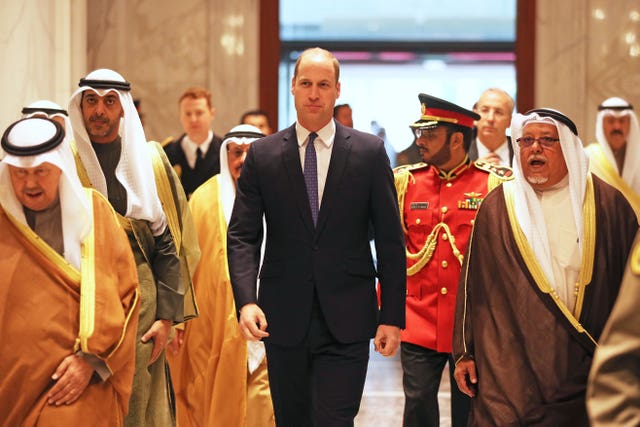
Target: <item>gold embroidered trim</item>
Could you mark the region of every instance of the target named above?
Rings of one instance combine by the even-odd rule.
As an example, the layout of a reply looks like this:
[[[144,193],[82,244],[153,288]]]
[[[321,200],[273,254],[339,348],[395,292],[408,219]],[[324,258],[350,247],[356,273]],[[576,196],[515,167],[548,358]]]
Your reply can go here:
[[[182,232],[180,228],[180,223],[177,208],[173,200],[174,200],[170,182],[159,150],[163,150],[157,142],[149,142],[152,162],[158,195],[167,219],[167,224],[174,240],[178,256],[181,256],[182,244]]]
[[[600,144],[596,143],[592,143],[585,148],[590,159],[589,167],[590,171],[620,191],[626,198],[634,210],[639,221],[640,221],[640,197],[623,179],[608,159]]]
[[[631,252],[630,261],[630,268],[633,274],[638,275],[640,275],[640,242],[639,242],[634,245],[634,246]]]
[[[139,291],[137,287],[135,288],[134,293],[133,299],[130,310],[127,314],[125,321],[122,327],[122,332],[118,341],[116,345],[106,357],[107,358],[111,357],[121,345],[126,335],[126,331],[131,320],[131,318],[135,310],[136,305],[138,304],[139,296]]]
[[[463,274],[464,274],[463,288],[464,292],[463,312],[462,327],[462,331],[463,353],[460,357],[456,362],[456,365],[464,356],[471,356],[467,347],[466,329],[466,325],[468,296],[468,278],[469,262],[468,260],[471,254],[471,252],[475,228],[475,221],[474,221],[467,248],[467,262],[465,266]]]
[[[96,290],[95,257],[95,224],[92,224],[91,229],[81,245],[81,269],[79,319],[79,328],[78,337],[76,341],[75,352],[80,348],[84,353],[89,353],[88,345],[87,341],[93,334],[95,327],[95,294]],[[85,194],[89,201],[89,217],[94,219],[93,210],[93,205],[92,190],[85,188]]]
[[[77,283],[80,281],[80,272],[61,255],[57,252],[35,233],[28,225],[20,223],[20,222],[0,206],[0,211],[3,211],[12,224],[26,237],[28,241],[32,244],[49,259],[66,275],[73,281]]]
[[[593,272],[595,255],[596,225],[595,200],[592,176],[589,174],[587,178],[586,188],[583,209],[583,249],[581,267],[576,286],[577,286],[576,304],[574,309],[575,317],[580,318],[583,306],[586,288],[591,281]]]
[[[597,347],[597,342],[578,320],[581,311],[586,286],[591,279],[593,267],[593,259],[595,252],[595,201],[591,176],[588,175],[585,198],[583,209],[584,236],[581,272],[578,279],[578,294],[576,300],[576,314],[572,313],[559,297],[548,281],[529,244],[517,220],[515,210],[515,180],[503,183],[505,199],[509,220],[516,243],[525,263],[538,287],[542,292],[549,295],[565,317],[569,320],[571,324],[579,333],[584,333]]]

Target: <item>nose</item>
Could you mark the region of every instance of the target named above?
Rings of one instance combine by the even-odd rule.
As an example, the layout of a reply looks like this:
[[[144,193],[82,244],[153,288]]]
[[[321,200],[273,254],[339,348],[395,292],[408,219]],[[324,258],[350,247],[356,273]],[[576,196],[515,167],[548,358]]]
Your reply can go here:
[[[31,189],[35,188],[39,186],[39,183],[38,179],[35,174],[28,174],[25,178],[25,188],[27,189]]]
[[[536,153],[541,153],[543,150],[543,148],[539,141],[540,140],[536,138],[531,146],[531,150]]]
[[[488,121],[493,121],[495,117],[493,110],[489,110],[489,111],[486,115]]]
[[[105,111],[105,107],[103,102],[101,101],[103,100],[98,100],[95,104],[95,108],[94,110],[96,115],[103,115]]]
[[[318,88],[316,85],[312,85],[311,89],[309,93],[309,97],[312,99],[317,99],[319,93]]]

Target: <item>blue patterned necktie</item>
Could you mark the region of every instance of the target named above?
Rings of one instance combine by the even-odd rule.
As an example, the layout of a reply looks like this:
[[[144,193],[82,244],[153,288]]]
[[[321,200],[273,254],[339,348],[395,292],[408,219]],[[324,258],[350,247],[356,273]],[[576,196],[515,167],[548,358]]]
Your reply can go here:
[[[318,213],[319,209],[318,181],[317,176],[317,160],[314,141],[318,135],[312,132],[309,136],[307,145],[305,151],[304,178],[310,205],[314,226],[317,224]]]

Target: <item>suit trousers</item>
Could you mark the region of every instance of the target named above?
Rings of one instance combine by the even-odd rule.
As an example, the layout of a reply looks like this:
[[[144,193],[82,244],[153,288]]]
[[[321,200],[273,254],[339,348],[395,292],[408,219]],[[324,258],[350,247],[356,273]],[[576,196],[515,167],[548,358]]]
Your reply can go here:
[[[404,422],[404,427],[436,427],[440,425],[439,408],[437,396],[445,364],[449,361],[449,370],[451,385],[451,414],[453,427],[466,427],[470,408],[470,398],[459,390],[453,376],[454,362],[450,353],[443,353],[410,343],[401,342],[401,360],[403,371],[403,385],[405,397]]]
[[[364,386],[369,356],[369,341],[350,343],[339,343],[329,330],[315,295],[308,332],[302,342],[294,346],[275,345],[265,341],[270,386],[277,427],[343,427],[353,426],[353,421],[358,412]]]

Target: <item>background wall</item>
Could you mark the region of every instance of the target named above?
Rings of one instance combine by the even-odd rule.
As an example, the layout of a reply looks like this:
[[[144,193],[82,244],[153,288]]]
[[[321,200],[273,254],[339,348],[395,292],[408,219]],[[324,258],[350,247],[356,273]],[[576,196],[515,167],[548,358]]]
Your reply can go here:
[[[20,108],[34,100],[46,98],[65,106],[80,77],[98,67],[114,68],[132,83],[134,97],[141,98],[148,138],[160,140],[181,132],[178,116],[177,98],[188,85],[202,85],[212,90],[217,111],[214,130],[221,135],[238,122],[241,112],[258,106],[259,51],[259,0],[135,0],[25,0],[18,2],[2,0],[0,4],[0,50],[3,54],[3,65],[0,69],[0,124],[3,129],[19,116]],[[565,0],[536,0],[535,105],[558,108],[575,120],[584,142],[593,141],[597,105],[609,96],[624,96],[640,110],[640,8],[637,0]]]
[[[69,97],[76,86],[80,75],[86,68],[86,17],[87,13],[85,0],[50,0],[46,1],[30,0],[18,1],[0,0],[0,52],[2,52],[2,65],[0,69],[0,133],[11,123],[20,118],[20,110],[28,104],[39,99],[48,99],[57,103],[66,108]]]
[[[87,45],[87,65],[89,69],[112,68],[118,71],[131,83],[134,98],[140,98],[146,132],[149,139],[161,140],[170,135],[179,136],[182,132],[178,116],[178,98],[188,86],[202,86],[212,91],[215,109],[214,132],[221,136],[238,123],[241,112],[257,106],[258,46],[258,0],[180,0],[133,0],[94,1],[90,5],[87,21],[89,30]]]
[[[637,115],[640,109],[640,3],[636,0],[618,0],[614,1],[598,0],[537,0],[536,35],[536,83],[535,98],[537,107],[552,107],[562,111],[575,121],[584,144],[595,141],[595,120],[598,106],[604,99],[614,96],[624,97],[635,106]]]

